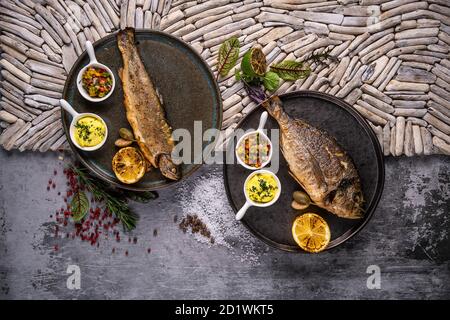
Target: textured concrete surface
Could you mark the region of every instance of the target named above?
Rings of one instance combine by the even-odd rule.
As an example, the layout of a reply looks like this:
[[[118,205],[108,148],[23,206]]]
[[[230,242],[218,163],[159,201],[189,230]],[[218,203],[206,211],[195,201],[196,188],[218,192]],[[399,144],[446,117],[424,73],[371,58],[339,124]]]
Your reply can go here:
[[[223,298],[325,299],[378,298],[386,299],[401,298],[411,299],[450,298],[450,175],[450,157],[439,157],[386,159],[386,180],[384,194],[374,217],[363,231],[339,248],[317,255],[293,254],[277,251],[252,238],[241,225],[233,225],[240,235],[227,246],[206,244],[198,241],[193,235],[182,233],[174,221],[175,214],[180,219],[187,208],[178,192],[188,192],[201,182],[221,178],[221,167],[205,167],[178,189],[161,191],[159,199],[148,204],[132,204],[142,219],[132,235],[138,238],[138,244],[129,243],[126,238],[120,243],[105,239],[97,249],[77,239],[54,239],[53,234],[54,220],[48,216],[60,207],[64,201],[55,192],[64,185],[64,178],[58,174],[56,191],[46,191],[46,185],[55,168],[61,173],[64,163],[54,154],[8,153],[0,151],[0,299],[29,299],[48,298],[52,299],[95,298],[99,299],[128,298],[168,299]],[[81,270],[81,290],[70,290],[66,288],[67,266],[77,264]],[[368,275],[366,271],[369,265],[378,265],[381,270],[381,289],[368,289],[366,285]],[[225,194],[217,193],[217,200],[226,203]],[[112,254],[111,247],[117,247],[117,252]],[[59,244],[59,250],[54,250],[54,244]]]

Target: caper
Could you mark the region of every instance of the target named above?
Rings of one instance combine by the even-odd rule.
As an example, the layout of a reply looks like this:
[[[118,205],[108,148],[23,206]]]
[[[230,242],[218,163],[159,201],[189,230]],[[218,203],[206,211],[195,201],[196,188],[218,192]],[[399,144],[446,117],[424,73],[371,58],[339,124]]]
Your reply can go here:
[[[120,147],[120,148],[129,146],[134,142],[132,141],[121,138],[120,138],[116,140],[114,144],[116,145],[114,146]]]
[[[297,203],[294,199],[291,204],[291,207],[296,210],[302,210],[306,209],[309,205],[307,205]]]
[[[119,134],[121,138],[127,140],[132,141],[134,140],[134,136],[132,132],[129,129],[125,128],[120,128],[119,130]]]
[[[299,191],[295,191],[293,194],[294,203],[295,201],[298,205],[302,207],[300,210],[307,208],[310,204],[311,201],[309,197],[305,192]]]

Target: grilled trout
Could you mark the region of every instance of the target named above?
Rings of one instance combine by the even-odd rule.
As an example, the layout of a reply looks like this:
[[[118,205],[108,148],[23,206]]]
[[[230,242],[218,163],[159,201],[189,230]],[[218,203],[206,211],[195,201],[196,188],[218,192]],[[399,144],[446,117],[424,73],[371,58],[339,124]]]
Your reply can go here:
[[[172,130],[165,118],[165,112],[159,98],[155,88],[143,64],[138,50],[135,44],[134,29],[128,28],[118,33],[118,46],[122,55],[123,63],[123,67],[119,71],[119,75],[122,82],[124,97],[124,103],[126,111],[126,117],[132,128],[136,140],[143,155],[153,167],[159,168],[162,174],[169,179],[177,181],[180,177],[180,171],[177,165],[173,163],[171,156],[174,145],[172,137]]]
[[[290,173],[293,177],[309,195],[312,201],[317,205],[340,217],[352,219],[363,218],[362,206],[363,202],[360,180],[356,169],[351,159],[332,136],[325,132],[310,125],[305,121],[291,118],[284,112],[281,100],[276,96],[264,102],[263,105],[274,119],[278,122],[280,129],[280,149],[288,164]]]

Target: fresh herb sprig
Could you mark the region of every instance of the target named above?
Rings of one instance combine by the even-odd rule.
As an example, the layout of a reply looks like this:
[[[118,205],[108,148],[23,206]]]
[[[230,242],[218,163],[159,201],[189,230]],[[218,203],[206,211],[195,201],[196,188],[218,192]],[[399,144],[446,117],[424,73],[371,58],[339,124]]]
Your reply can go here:
[[[74,165],[70,165],[70,169],[76,174],[79,184],[85,187],[92,195],[95,201],[104,202],[106,209],[118,219],[122,224],[125,230],[129,231],[135,228],[139,218],[137,214],[131,210],[131,209],[128,205],[128,199],[143,202],[147,202],[158,197],[157,193],[153,192],[140,192],[120,191],[111,189],[107,184],[100,180],[91,176],[85,168]]]
[[[264,74],[260,75],[250,74],[245,72],[241,61],[241,68],[235,71],[235,79],[243,82],[245,90],[250,98],[258,104],[267,99],[266,90],[270,92],[274,92],[279,88],[281,80],[290,81],[306,78],[310,75],[311,71],[309,63],[325,64],[329,61],[335,61],[338,59],[331,55],[328,48],[320,52],[313,52],[302,60],[304,61],[285,60],[279,63],[271,65],[268,67]],[[218,68],[217,79],[220,76],[226,76],[231,69],[236,65],[239,54],[239,41],[236,37],[232,37],[224,42],[220,47],[218,59]]]

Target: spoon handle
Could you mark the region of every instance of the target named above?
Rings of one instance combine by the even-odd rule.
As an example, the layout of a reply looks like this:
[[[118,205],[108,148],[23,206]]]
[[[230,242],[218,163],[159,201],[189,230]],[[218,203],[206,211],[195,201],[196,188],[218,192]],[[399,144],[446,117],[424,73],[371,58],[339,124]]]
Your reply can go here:
[[[268,116],[268,112],[266,111],[264,111],[261,115],[258,128],[257,130],[263,130],[267,120]]]
[[[90,63],[97,63],[97,59],[96,58],[94,49],[92,43],[90,41],[86,41],[85,46],[90,59]]]
[[[247,210],[251,205],[248,201],[243,205],[243,206],[238,212],[235,217],[236,220],[241,220],[244,216]]]
[[[61,107],[65,110],[73,117],[75,117],[79,115],[67,101],[63,99],[60,99],[60,103]]]

